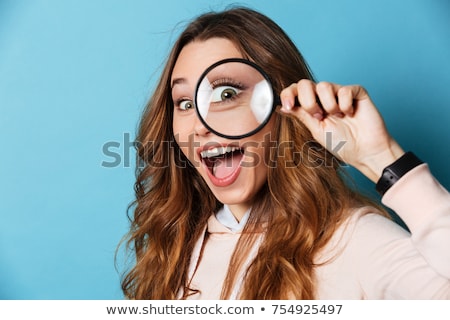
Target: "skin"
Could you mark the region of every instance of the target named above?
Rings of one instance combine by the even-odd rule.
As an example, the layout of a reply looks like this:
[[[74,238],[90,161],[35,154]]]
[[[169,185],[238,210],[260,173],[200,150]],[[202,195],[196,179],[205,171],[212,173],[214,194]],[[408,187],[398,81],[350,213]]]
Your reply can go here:
[[[267,167],[265,159],[266,150],[263,146],[264,137],[273,130],[273,119],[260,131],[250,137],[236,141],[219,137],[210,132],[199,120],[194,109],[181,110],[194,99],[195,87],[199,78],[204,70],[212,64],[220,60],[228,58],[242,58],[242,55],[232,42],[226,39],[218,38],[214,38],[204,41],[195,41],[188,44],[182,49],[174,67],[172,75],[172,97],[174,104],[173,129],[176,141],[185,155],[196,168],[216,197],[223,203],[228,204],[238,222],[251,206],[255,196],[267,179]],[[223,187],[218,187],[212,183],[207,173],[208,169],[203,165],[198,151],[204,148],[211,147],[218,144],[226,146],[231,145],[244,148],[243,165],[240,170],[238,178],[230,185]]]
[[[280,95],[283,104],[282,111],[296,116],[305,124],[319,143],[326,147],[326,132],[331,132],[333,142],[338,143],[345,140],[344,146],[335,155],[345,162],[353,166],[374,182],[378,181],[384,168],[392,163],[405,153],[393,138],[388,133],[382,118],[365,89],[358,85],[344,86],[327,82],[314,83],[304,79],[291,85],[283,90]],[[294,106],[295,97],[298,97],[301,106]],[[332,153],[335,145],[333,144],[327,149]],[[316,102],[320,101],[322,108]]]
[[[185,46],[179,55],[172,74],[172,96],[175,107],[173,121],[173,128],[176,140],[182,151],[197,169],[219,201],[227,204],[238,221],[251,206],[255,195],[267,179],[267,170],[264,147],[260,144],[264,141],[264,136],[273,130],[273,119],[259,132],[253,136],[237,141],[231,141],[218,137],[207,130],[196,116],[194,109],[181,110],[180,106],[184,106],[192,101],[197,81],[203,71],[214,62],[227,58],[243,57],[231,41],[219,38],[214,38],[204,41],[194,41]],[[281,111],[298,117],[308,128],[316,140],[345,162],[353,166],[374,182],[378,180],[384,168],[404,154],[403,150],[387,131],[383,120],[365,89],[358,85],[344,86],[327,82],[316,83],[304,79],[284,89],[280,94],[282,105]],[[202,165],[198,150],[214,143],[225,145],[232,145],[246,146],[244,160],[248,165],[242,167],[239,176],[234,183],[225,187],[216,187],[209,179],[206,167]],[[332,144],[328,146],[325,139],[327,132],[331,132]],[[293,106],[296,96],[301,106]],[[345,141],[342,147],[335,149],[336,144]]]

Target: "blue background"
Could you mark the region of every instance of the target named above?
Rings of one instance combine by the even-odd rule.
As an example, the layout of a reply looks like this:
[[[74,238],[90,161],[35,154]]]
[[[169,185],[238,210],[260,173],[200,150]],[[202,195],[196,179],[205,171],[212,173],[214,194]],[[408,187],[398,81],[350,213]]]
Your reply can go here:
[[[127,230],[126,208],[133,198],[134,156],[131,146],[140,113],[158,78],[164,59],[184,22],[204,11],[226,7],[230,1],[98,1],[26,1],[0,0],[0,299],[122,299],[119,283],[120,274],[114,267],[114,254],[118,243]],[[359,83],[366,87],[384,116],[389,129],[405,149],[411,149],[430,164],[432,171],[445,187],[450,188],[449,153],[450,85],[450,6],[447,0],[363,1],[359,0],[263,1],[239,1],[266,14],[284,28],[301,50],[318,79],[346,84]],[[373,188],[366,179],[352,172],[363,190]],[[119,255],[119,267],[123,262],[123,255]]]

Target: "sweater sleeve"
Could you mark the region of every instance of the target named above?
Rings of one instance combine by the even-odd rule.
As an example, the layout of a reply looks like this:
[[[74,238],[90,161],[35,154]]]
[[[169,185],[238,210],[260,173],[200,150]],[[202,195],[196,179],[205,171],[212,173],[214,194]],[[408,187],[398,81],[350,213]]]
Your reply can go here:
[[[376,209],[369,207],[358,208],[351,216],[347,223],[342,226],[327,246],[327,250],[322,261],[332,261],[318,270],[319,288],[319,296],[325,298],[364,299],[450,299],[450,194],[432,176],[427,165],[423,164],[410,171],[388,190],[382,200],[384,204],[394,210],[404,220],[411,232],[405,230],[397,224],[377,213]]]
[[[430,266],[439,274],[445,278],[450,279],[450,194],[431,174],[427,165],[422,164],[409,172],[388,190],[382,199],[383,204],[394,210],[403,220],[411,231],[411,241]]]

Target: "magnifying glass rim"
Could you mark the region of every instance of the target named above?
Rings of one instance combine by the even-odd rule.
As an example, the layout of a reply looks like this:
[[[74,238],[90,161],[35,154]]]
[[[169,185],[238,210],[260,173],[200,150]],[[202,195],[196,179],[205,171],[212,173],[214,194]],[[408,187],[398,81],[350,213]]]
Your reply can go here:
[[[244,138],[252,135],[256,133],[262,129],[266,125],[270,119],[275,109],[276,105],[276,96],[271,82],[269,77],[266,73],[260,66],[253,62],[249,60],[242,58],[226,58],[218,61],[209,66],[200,76],[196,86],[195,93],[194,104],[196,112],[198,117],[202,123],[208,130],[221,137],[235,140]],[[200,114],[197,101],[199,89],[201,83],[208,73],[213,69],[219,65],[227,63],[232,63],[234,62],[243,63],[248,65],[256,69],[264,78],[269,84],[272,89],[272,95],[273,99],[272,103],[272,107],[268,117],[255,129],[247,133],[239,135],[228,135],[217,131],[209,126]]]

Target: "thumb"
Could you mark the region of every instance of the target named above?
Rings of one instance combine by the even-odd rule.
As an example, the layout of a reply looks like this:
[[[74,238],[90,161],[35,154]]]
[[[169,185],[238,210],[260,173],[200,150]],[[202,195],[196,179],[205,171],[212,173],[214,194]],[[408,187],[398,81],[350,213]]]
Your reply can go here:
[[[321,127],[321,122],[323,118],[323,115],[319,113],[312,114],[308,112],[303,108],[302,107],[298,107],[293,110],[292,111],[293,116],[294,115],[309,129],[313,136],[316,140],[320,137]]]

